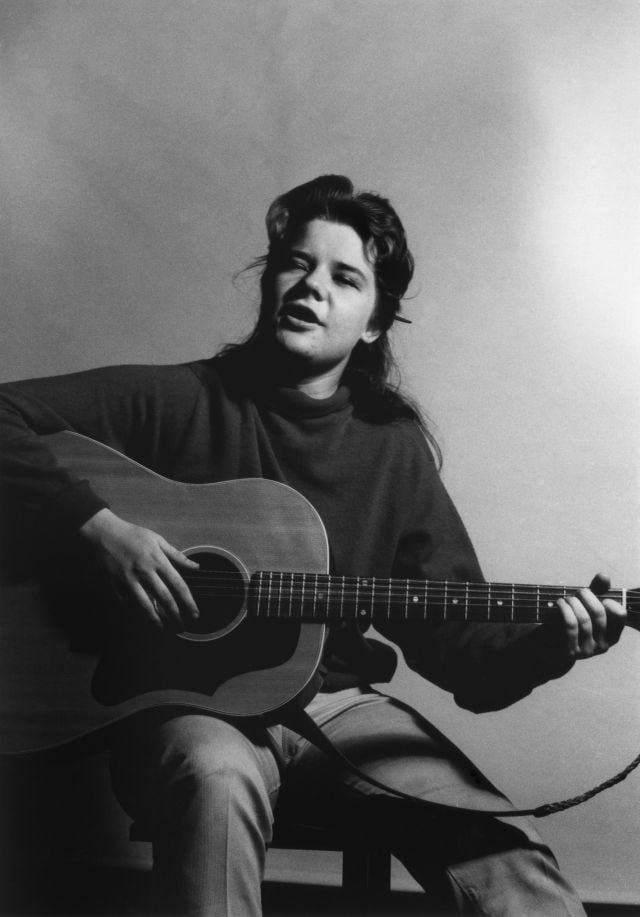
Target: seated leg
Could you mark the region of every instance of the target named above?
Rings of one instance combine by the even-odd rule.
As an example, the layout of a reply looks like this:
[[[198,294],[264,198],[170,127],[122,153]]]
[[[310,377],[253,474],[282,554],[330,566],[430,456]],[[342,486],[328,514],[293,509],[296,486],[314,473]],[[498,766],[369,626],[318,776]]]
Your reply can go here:
[[[154,880],[158,907],[172,915],[185,914],[213,917],[252,917],[261,913],[260,888],[264,870],[265,851],[272,834],[273,811],[279,788],[279,770],[264,731],[249,736],[222,720],[200,715],[184,715],[140,728],[122,740],[113,753],[112,770],[114,788],[119,799],[129,814],[150,824],[153,840]]]
[[[394,798],[347,772],[337,775],[334,767],[318,749],[301,739],[289,766],[280,804],[282,812],[305,811],[305,818],[335,825],[360,824],[385,842],[425,889],[434,914],[471,913],[511,916],[516,914],[585,916],[576,892],[562,876],[553,857],[529,820],[521,818],[500,819],[484,816],[463,816],[452,810],[428,810]],[[365,772],[398,789],[427,799],[470,807],[508,808],[509,802],[443,737],[410,708],[382,695],[366,695],[323,725],[323,729],[340,749]]]

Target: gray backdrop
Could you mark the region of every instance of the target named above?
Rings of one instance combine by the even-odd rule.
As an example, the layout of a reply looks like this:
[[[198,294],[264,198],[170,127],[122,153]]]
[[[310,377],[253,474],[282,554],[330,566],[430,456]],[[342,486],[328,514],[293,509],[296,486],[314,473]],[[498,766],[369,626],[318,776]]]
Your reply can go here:
[[[406,383],[434,418],[445,453],[444,476],[478,549],[487,577],[505,581],[586,583],[600,569],[622,587],[639,584],[638,394],[639,90],[640,6],[630,0],[475,0],[83,0],[6,0],[0,5],[2,334],[3,380],[117,362],[176,361],[205,356],[251,327],[258,290],[248,278],[234,286],[233,274],[264,249],[263,214],[274,195],[323,171],[347,172],[359,185],[390,195],[405,221],[419,266],[406,312],[415,322],[395,331]],[[450,698],[403,671],[393,686],[460,741],[493,779],[523,805],[578,792],[622,767],[636,751],[640,735],[640,642],[630,631],[613,654],[583,665],[508,711],[477,717],[455,709]],[[539,825],[583,895],[591,900],[640,901],[637,847],[640,775],[586,805]]]

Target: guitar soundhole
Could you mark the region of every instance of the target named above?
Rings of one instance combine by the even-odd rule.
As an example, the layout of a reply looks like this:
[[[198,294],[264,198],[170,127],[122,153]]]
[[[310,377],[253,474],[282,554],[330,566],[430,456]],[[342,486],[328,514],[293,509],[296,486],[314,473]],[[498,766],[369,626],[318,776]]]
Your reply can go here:
[[[184,577],[194,597],[200,613],[198,621],[190,624],[188,629],[178,635],[184,639],[199,641],[216,639],[227,633],[243,620],[246,614],[246,595],[249,576],[239,560],[225,550],[214,548],[195,548],[184,552],[200,565],[200,569]]]

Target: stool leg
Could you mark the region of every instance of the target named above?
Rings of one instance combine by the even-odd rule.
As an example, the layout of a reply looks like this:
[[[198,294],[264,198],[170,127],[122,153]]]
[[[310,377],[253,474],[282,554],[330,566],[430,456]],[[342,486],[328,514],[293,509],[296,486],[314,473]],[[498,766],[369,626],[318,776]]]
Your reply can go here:
[[[343,888],[353,891],[365,891],[386,892],[390,891],[391,865],[391,856],[388,850],[381,848],[364,848],[354,845],[348,845],[344,847],[342,874]]]

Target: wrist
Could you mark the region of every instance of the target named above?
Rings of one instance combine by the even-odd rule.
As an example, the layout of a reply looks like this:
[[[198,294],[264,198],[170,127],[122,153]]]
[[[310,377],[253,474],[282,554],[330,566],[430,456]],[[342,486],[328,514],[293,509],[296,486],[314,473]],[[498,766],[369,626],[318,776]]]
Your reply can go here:
[[[82,524],[78,530],[80,535],[87,540],[91,542],[95,542],[103,535],[106,530],[111,529],[118,518],[110,509],[103,507]]]

